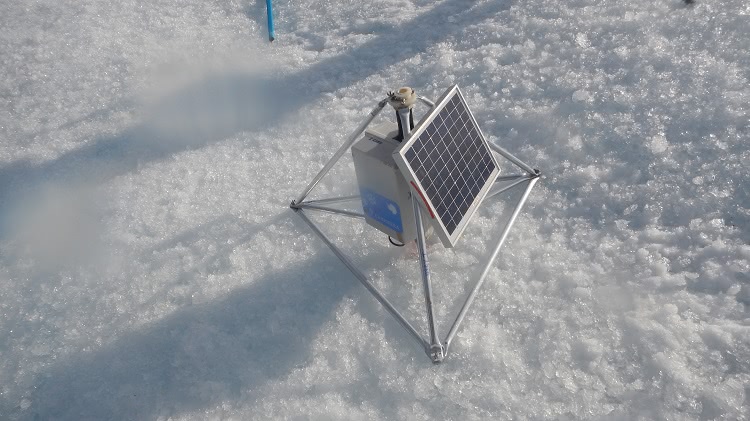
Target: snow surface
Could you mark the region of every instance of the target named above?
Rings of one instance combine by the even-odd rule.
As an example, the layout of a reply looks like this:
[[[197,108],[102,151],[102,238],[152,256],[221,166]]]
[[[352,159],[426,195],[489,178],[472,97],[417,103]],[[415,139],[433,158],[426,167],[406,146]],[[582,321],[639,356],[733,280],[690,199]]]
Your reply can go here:
[[[277,41],[267,44],[264,2],[231,0],[94,1],[21,0],[0,4],[0,416],[1,420],[89,419],[750,419],[750,6],[742,0],[655,1],[573,0],[567,2],[499,0],[275,1]],[[544,172],[444,364],[435,366],[288,206],[386,91],[407,84],[433,99],[454,82],[460,85],[487,136]],[[361,238],[366,246],[349,247],[356,261],[419,328],[424,330],[423,303],[414,247],[390,248],[384,236],[350,220],[313,215],[339,245]],[[512,203],[513,196],[484,206],[455,250],[430,245],[438,319],[443,333],[483,262]],[[318,189],[317,197],[347,192],[351,161],[344,161]]]

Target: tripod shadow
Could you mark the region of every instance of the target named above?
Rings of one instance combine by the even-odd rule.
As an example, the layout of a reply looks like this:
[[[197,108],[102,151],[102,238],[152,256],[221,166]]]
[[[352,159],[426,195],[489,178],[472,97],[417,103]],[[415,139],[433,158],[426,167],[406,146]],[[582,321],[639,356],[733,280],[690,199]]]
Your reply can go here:
[[[214,405],[218,402],[256,395],[262,385],[288,373],[295,365],[303,364],[310,354],[310,346],[320,328],[329,320],[337,304],[356,284],[348,272],[343,271],[333,256],[322,252],[321,256],[279,272],[267,274],[244,287],[234,290],[226,297],[202,304],[183,307],[144,329],[121,335],[113,342],[99,349],[79,354],[57,363],[39,379],[27,413],[38,419],[118,420],[153,419],[161,415],[189,412]]]
[[[153,419],[214,407],[218,402],[251,399],[262,396],[264,384],[287,375],[294,367],[304,365],[314,353],[312,346],[318,333],[325,324],[335,319],[333,313],[344,296],[363,295],[365,317],[385,322],[389,330],[397,329],[397,323],[389,318],[354,277],[331,252],[315,239],[321,249],[319,255],[279,271],[272,271],[223,297],[203,304],[186,305],[145,328],[118,335],[114,341],[98,349],[73,355],[54,364],[36,379],[30,407],[17,415],[23,418],[43,419],[110,420]],[[208,268],[220,268],[222,259],[240,245],[251,242],[268,226],[288,217],[298,231],[310,229],[290,211],[270,220],[251,225],[231,216],[225,216],[180,234],[143,253],[144,258],[159,259],[176,248],[193,250],[190,255],[201,255],[210,250],[198,263],[203,269],[188,268],[191,279],[175,280],[179,284],[200,282],[201,272]],[[393,249],[372,253],[372,260],[379,261],[392,257]],[[392,337],[406,346],[413,346],[405,333],[395,330]],[[166,284],[153,295],[163,298],[173,285]],[[151,307],[153,303],[145,302],[143,307]]]

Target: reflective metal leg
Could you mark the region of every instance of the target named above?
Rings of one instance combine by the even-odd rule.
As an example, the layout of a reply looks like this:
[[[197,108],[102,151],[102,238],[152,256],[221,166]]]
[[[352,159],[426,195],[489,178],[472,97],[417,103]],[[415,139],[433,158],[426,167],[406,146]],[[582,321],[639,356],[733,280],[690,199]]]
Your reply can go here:
[[[430,344],[429,355],[434,363],[439,363],[443,361],[444,357],[444,350],[439,338],[435,324],[434,317],[434,310],[432,300],[432,292],[430,275],[425,244],[426,243],[423,223],[421,215],[421,208],[415,194],[412,194],[412,201],[415,218],[417,235],[417,243],[425,298],[430,339]]]

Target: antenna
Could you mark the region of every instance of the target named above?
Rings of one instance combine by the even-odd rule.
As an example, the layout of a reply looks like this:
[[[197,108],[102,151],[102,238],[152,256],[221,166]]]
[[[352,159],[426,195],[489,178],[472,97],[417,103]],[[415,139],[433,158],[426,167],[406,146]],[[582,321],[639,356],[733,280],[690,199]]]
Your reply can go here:
[[[540,171],[532,168],[503,148],[488,142],[483,135],[458,86],[453,85],[435,102],[418,96],[412,88],[404,87],[389,93],[371,112],[309,184],[304,191],[290,206],[313,230],[366,288],[420,345],[434,363],[441,363],[448,354],[451,342],[469,310],[532,189],[541,176]],[[361,270],[306,216],[305,211],[322,211],[365,220],[366,223],[403,243],[416,241],[425,299],[428,330],[426,338],[384,297]],[[484,200],[523,185],[524,190],[485,265],[444,339],[441,341],[435,321],[435,312],[432,300],[432,285],[425,239],[434,232],[446,248],[455,247],[465,229]],[[308,201],[304,200],[341,157],[351,148],[360,195]],[[396,110],[396,123],[386,122],[367,129],[388,103]],[[500,176],[499,159],[507,160],[522,170],[521,174]],[[413,108],[419,100],[431,108],[415,127],[413,118]],[[363,213],[334,208],[330,205],[361,200]],[[495,186],[496,182],[511,182],[504,186]]]

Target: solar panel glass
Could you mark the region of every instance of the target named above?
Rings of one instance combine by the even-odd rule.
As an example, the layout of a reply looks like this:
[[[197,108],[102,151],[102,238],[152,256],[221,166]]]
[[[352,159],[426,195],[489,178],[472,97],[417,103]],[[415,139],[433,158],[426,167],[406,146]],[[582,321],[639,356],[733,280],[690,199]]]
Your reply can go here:
[[[408,181],[416,181],[416,186],[424,192],[426,205],[435,210],[435,216],[440,227],[438,231],[446,246],[453,246],[499,172],[497,164],[487,143],[483,136],[458,87],[454,86],[444,94],[433,109],[414,130],[409,138],[396,153],[396,160]]]

